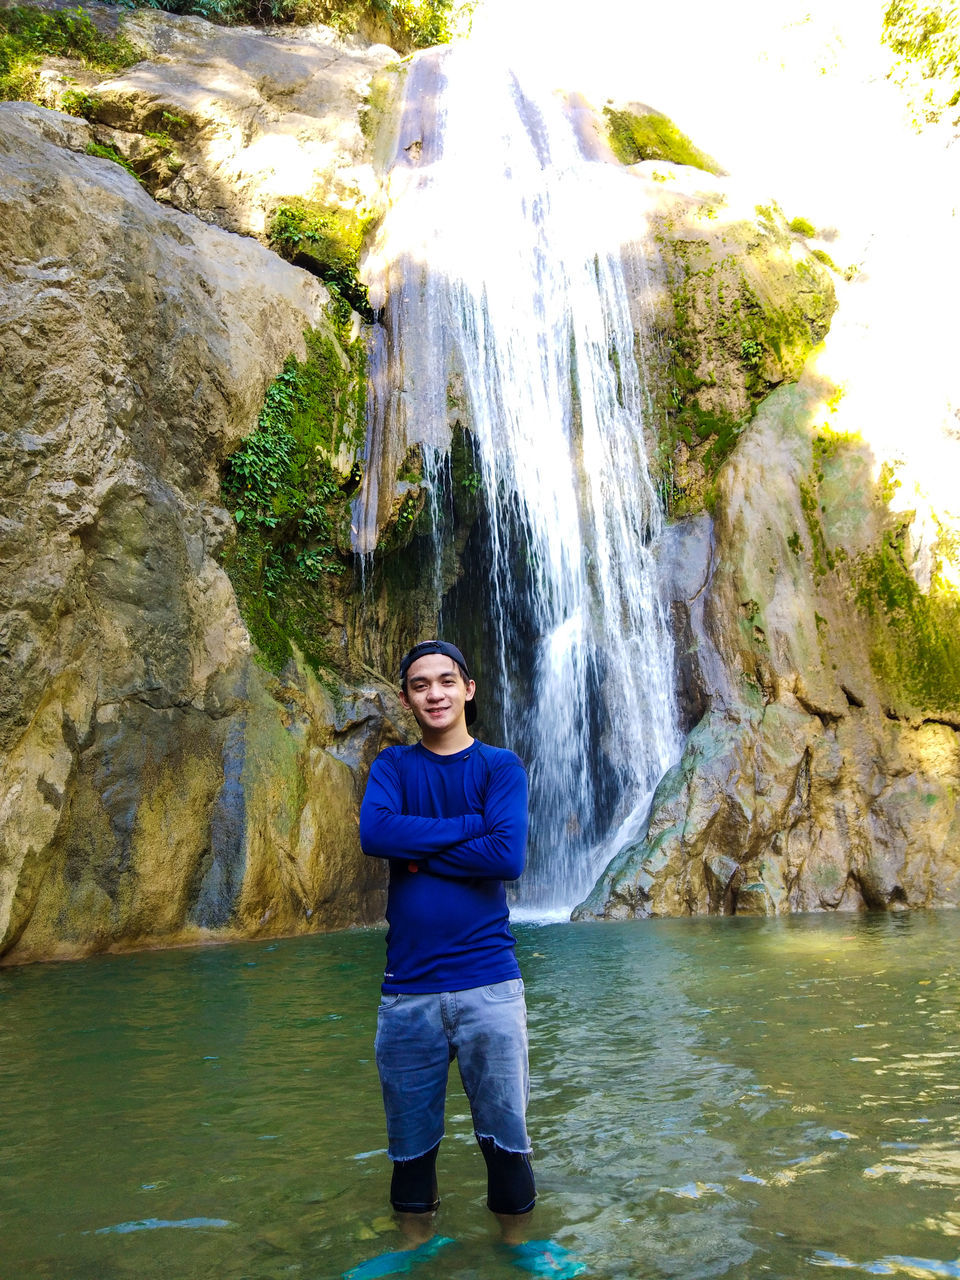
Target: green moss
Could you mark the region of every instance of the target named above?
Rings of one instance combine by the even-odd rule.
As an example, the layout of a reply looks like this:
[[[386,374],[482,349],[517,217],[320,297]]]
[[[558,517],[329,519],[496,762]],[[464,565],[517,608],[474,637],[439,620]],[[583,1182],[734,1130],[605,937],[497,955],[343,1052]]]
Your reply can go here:
[[[96,70],[116,70],[133,64],[141,56],[122,35],[111,37],[102,35],[82,7],[50,12],[27,6],[16,6],[0,10],[0,100],[35,100],[39,87],[38,71],[44,57],[51,56],[74,59]]]
[[[803,217],[794,217],[788,224],[789,231],[794,234],[809,238],[815,237],[817,233],[816,229],[813,224]]]
[[[326,638],[330,586],[346,569],[349,550],[349,505],[363,475],[354,461],[345,475],[336,470],[335,461],[347,444],[351,457],[361,448],[365,425],[365,351],[362,339],[349,340],[349,313],[343,304],[334,314],[338,335],[316,331],[306,332],[307,358],[302,362],[291,356],[267,392],[256,431],[225,461],[221,494],[237,525],[237,540],[225,555],[225,566],[235,587],[240,610],[265,665],[277,674],[290,656],[292,640],[316,671],[329,660]]]
[[[905,530],[894,530],[887,532],[878,551],[860,558],[855,566],[856,600],[876,623],[875,639],[871,652],[871,665],[895,702],[905,696],[917,708],[955,712],[960,710],[960,601],[953,592],[935,584],[928,595],[923,592],[906,567],[904,556]]]
[[[811,255],[830,270],[835,271],[839,270],[830,255],[825,250],[818,248],[811,250]]]
[[[817,478],[811,481],[801,482],[799,486],[800,500],[809,535],[814,572],[818,577],[822,577],[835,567],[835,557],[826,543],[821,516],[821,506]]]
[[[901,486],[901,482],[896,477],[893,465],[888,462],[883,462],[877,481],[878,494],[881,500],[888,506],[896,492]]]
[[[352,308],[370,322],[373,318],[366,287],[358,280],[359,258],[368,223],[347,211],[326,208],[314,202],[292,199],[280,204],[274,212],[269,229],[270,244],[286,259],[313,272],[349,303]]]
[[[670,514],[677,517],[699,510],[704,494],[751,419],[755,408],[771,392],[768,369],[776,379],[778,367],[784,380],[798,377],[810,352],[827,328],[824,321],[811,316],[810,287],[806,275],[795,282],[795,293],[806,300],[792,309],[763,305],[746,279],[742,256],[734,253],[700,267],[697,258],[680,248],[673,287],[674,331],[666,344],[664,414],[655,469],[659,477],[662,497]],[[695,483],[677,484],[672,459],[680,442],[692,452],[703,473]],[[712,389],[718,385],[717,369],[727,394],[718,397]],[[737,413],[719,406],[739,402],[744,407]]]
[[[374,138],[392,97],[396,84],[396,76],[385,71],[372,79],[367,96],[360,110],[359,119],[361,130],[368,140]]]
[[[787,544],[790,550],[798,557],[802,554],[802,543],[800,535],[798,531],[794,531],[787,540]]]
[[[621,163],[629,165],[645,160],[657,160],[696,167],[714,174],[721,172],[715,161],[697,148],[667,117],[655,112],[641,115],[607,106],[603,110],[607,121],[610,146]]]

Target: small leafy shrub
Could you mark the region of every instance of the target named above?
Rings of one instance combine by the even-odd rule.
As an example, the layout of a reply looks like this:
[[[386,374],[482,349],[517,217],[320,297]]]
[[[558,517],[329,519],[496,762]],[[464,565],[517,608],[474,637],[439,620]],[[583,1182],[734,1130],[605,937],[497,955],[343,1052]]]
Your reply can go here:
[[[370,323],[374,319],[366,288],[358,279],[359,257],[367,223],[346,212],[329,210],[305,201],[295,200],[278,206],[271,222],[269,232],[271,245],[286,259],[313,272]]]
[[[603,110],[607,122],[610,146],[622,164],[631,165],[647,159],[697,167],[714,174],[721,172],[715,161],[697,148],[666,116],[653,112],[642,115],[605,106]]]
[[[905,565],[904,530],[895,528],[887,531],[878,550],[861,558],[855,567],[857,602],[877,623],[871,657],[872,668],[894,696],[904,694],[918,708],[960,711],[960,602],[954,593],[935,583],[925,595]]]

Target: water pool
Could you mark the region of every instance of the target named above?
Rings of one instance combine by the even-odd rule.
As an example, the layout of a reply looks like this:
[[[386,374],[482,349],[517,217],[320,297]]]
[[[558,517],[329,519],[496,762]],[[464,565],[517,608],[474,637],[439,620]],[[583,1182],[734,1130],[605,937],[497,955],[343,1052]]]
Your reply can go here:
[[[541,1199],[535,1229],[576,1251],[596,1277],[822,1277],[828,1271],[960,1277],[960,979],[960,912],[871,916],[705,919],[597,925],[518,925],[519,952],[528,988],[533,1086],[530,1120]],[[327,1279],[399,1242],[385,1205],[389,1175],[372,1044],[384,939],[376,930],[283,941],[131,955],[0,971],[0,1275],[5,1280],[155,1280]],[[464,1098],[453,1071],[441,1164],[440,1230],[458,1242],[416,1270],[426,1280],[518,1276],[498,1248]]]

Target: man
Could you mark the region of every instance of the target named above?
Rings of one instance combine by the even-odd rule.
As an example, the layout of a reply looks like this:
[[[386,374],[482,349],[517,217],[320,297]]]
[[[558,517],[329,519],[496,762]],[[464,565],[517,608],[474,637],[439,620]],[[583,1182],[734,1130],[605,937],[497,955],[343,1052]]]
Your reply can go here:
[[[476,717],[475,684],[458,647],[435,639],[415,645],[400,662],[400,700],[413,714],[423,735],[417,745],[388,747],[374,761],[361,809],[359,838],[366,855],[389,859],[387,959],[378,1014],[376,1056],[385,1106],[392,1173],[391,1202],[411,1243],[429,1241],[433,1214],[439,1204],[435,1166],[444,1124],[444,1105],[449,1063],[456,1057],[487,1172],[487,1205],[499,1217],[506,1242],[518,1243],[536,1197],[525,1118],[529,1089],[524,992],[509,923],[504,881],[515,880],[523,872],[527,829],[527,781],[523,764],[514,753],[477,742],[467,730]]]

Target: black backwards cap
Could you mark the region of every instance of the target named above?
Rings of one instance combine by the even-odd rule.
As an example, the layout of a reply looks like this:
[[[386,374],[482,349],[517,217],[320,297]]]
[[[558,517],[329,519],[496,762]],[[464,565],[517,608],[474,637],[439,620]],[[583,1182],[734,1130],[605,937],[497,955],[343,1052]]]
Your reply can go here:
[[[407,674],[411,665],[419,659],[430,654],[441,654],[450,658],[460,667],[466,681],[472,679],[465,659],[460,649],[451,643],[441,640],[428,640],[416,644],[405,654],[400,663],[400,688],[405,688]],[[465,706],[466,725],[471,725],[477,718],[476,698],[468,701]]]

